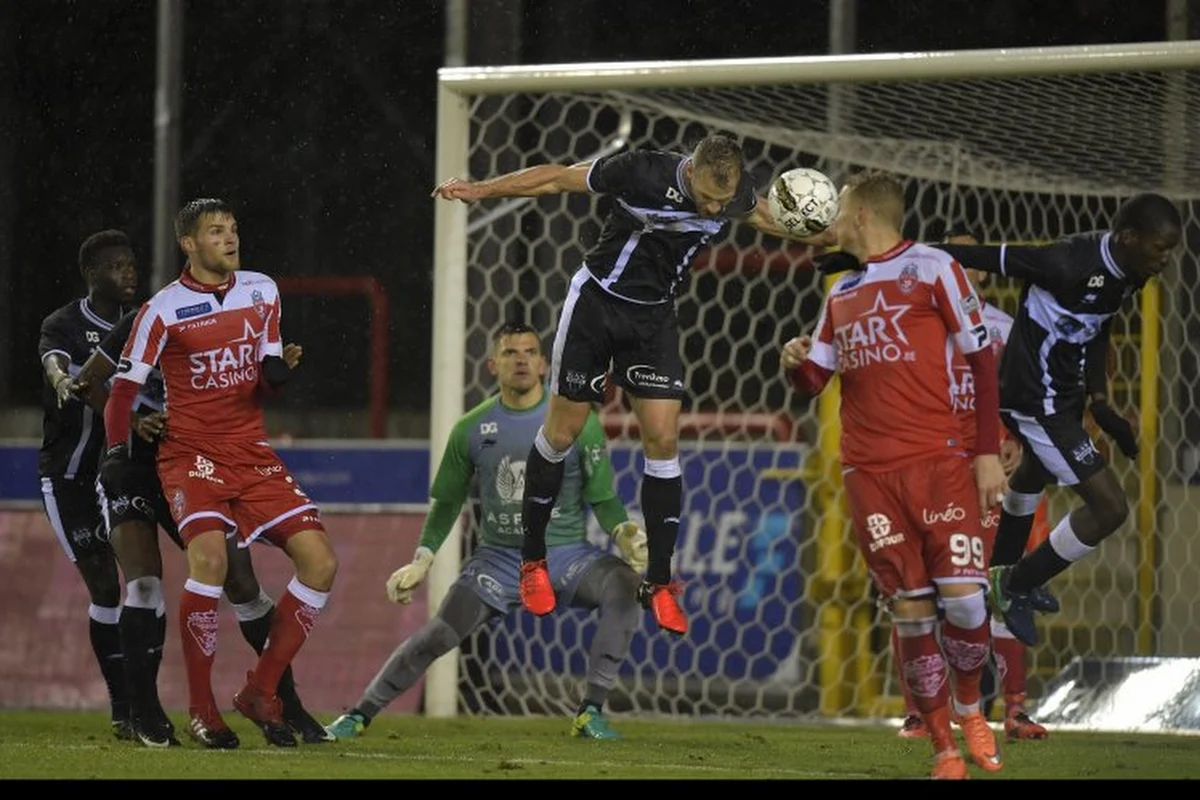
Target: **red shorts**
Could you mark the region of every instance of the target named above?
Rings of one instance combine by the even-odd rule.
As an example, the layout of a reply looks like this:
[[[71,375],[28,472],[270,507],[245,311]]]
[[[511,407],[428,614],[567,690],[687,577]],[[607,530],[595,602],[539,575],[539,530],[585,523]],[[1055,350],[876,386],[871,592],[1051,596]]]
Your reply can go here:
[[[940,456],[892,471],[876,473],[852,470],[844,474],[844,485],[858,543],[876,587],[883,597],[912,597],[935,592],[937,582],[966,582],[987,585],[987,571],[995,536],[995,526],[985,529],[980,517],[975,483],[968,458]]]
[[[290,536],[304,530],[324,530],[317,505],[306,495],[271,448],[260,445],[228,446],[223,444],[209,453],[178,454],[178,447],[167,457],[159,457],[158,470],[164,496],[185,544],[197,534],[216,529],[237,534],[243,547],[259,537],[281,547]]]

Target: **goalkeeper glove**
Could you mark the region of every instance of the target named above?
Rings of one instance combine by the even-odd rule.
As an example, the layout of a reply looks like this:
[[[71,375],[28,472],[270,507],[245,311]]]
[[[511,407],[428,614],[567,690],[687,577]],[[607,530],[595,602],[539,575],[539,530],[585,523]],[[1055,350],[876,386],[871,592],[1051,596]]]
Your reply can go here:
[[[647,567],[648,559],[648,553],[647,534],[634,521],[628,520],[614,527],[612,534],[614,540],[624,560],[638,573],[643,573]]]
[[[1138,445],[1135,433],[1129,421],[1122,416],[1111,407],[1106,400],[1093,401],[1090,407],[1090,411],[1096,423],[1118,446],[1128,459],[1134,459],[1138,454]]]
[[[434,552],[427,547],[421,546],[416,549],[412,562],[394,571],[386,583],[386,589],[389,600],[395,603],[404,604],[411,604],[413,591],[424,581],[428,571],[434,560]]]

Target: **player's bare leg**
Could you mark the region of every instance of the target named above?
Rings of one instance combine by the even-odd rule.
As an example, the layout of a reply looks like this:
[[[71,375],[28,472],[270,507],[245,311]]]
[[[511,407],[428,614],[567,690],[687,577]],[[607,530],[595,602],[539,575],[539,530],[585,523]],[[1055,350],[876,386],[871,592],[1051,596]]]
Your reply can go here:
[[[971,761],[988,772],[1002,769],[1001,756],[994,735],[981,709],[981,678],[989,659],[991,638],[986,595],[981,584],[942,581],[937,588],[945,614],[942,624],[941,646],[954,681],[952,696],[952,717],[960,724]]]
[[[678,420],[682,404],[678,399],[642,398],[631,396],[631,406],[638,420],[645,461],[640,497],[648,540],[648,562],[645,579],[639,591],[639,598],[644,606],[652,611],[659,626],[676,634],[685,634],[687,629],[686,617],[676,598],[680,591],[680,585],[671,579],[671,563],[676,544],[682,510],[682,482],[678,451]]]
[[[552,393],[544,421],[527,458],[522,508],[523,543],[519,591],[523,607],[537,615],[545,615],[554,610],[556,602],[546,563],[546,529],[562,483],[565,459],[571,447],[582,431],[591,408],[589,402],[572,400]]]
[[[232,749],[239,746],[239,739],[222,718],[213,694],[211,675],[218,639],[219,605],[227,570],[224,529],[214,529],[197,534],[188,541],[186,551],[189,568],[189,576],[181,596],[179,611],[180,633],[189,693],[189,734],[206,747],[217,749]]]
[[[241,714],[258,725],[269,743],[278,746],[295,746],[296,742],[282,715],[283,709],[277,694],[279,680],[305,642],[313,625],[327,601],[338,567],[338,561],[326,532],[320,529],[307,529],[288,536],[283,548],[296,567],[296,575],[289,583],[273,616],[268,642],[254,668],[247,673],[247,684],[234,696],[233,704]]]
[[[894,598],[890,601],[894,624],[898,639],[898,653],[901,661],[900,670],[927,729],[935,758],[932,778],[962,779],[967,777],[967,767],[955,739],[951,726],[950,692],[947,683],[947,661],[935,634],[937,622],[935,603],[932,594],[915,598]]]

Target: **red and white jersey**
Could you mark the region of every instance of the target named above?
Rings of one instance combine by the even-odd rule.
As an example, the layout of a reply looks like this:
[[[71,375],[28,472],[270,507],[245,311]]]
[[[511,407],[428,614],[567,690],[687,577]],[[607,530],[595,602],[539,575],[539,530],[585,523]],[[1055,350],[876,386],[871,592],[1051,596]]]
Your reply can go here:
[[[969,452],[974,453],[977,425],[975,399],[975,385],[973,372],[951,337],[947,342],[947,356],[951,364],[951,398],[954,409],[959,416],[965,448]],[[1013,324],[1013,318],[1005,312],[981,300],[983,320],[988,330],[997,365],[1000,361],[1008,336]],[[1005,428],[1000,426],[1001,439],[1005,438]]]
[[[141,307],[122,354],[118,376],[141,384],[157,363],[163,376],[169,419],[167,436],[160,447],[160,458],[169,458],[176,447],[192,452],[209,451],[223,443],[267,443],[267,437],[258,391],[261,360],[269,355],[282,356],[279,291],[273,279],[261,273],[242,270],[231,274],[226,282],[218,286],[199,284],[185,269],[180,278],[163,288]]]
[[[841,373],[842,462],[845,467],[885,472],[942,452],[963,451],[960,423],[951,403],[947,339],[951,337],[961,351],[968,354],[990,346],[990,336],[982,316],[980,302],[960,265],[951,256],[937,249],[905,240],[889,251],[866,262],[862,271],[845,274],[827,294],[808,358],[821,368]]]

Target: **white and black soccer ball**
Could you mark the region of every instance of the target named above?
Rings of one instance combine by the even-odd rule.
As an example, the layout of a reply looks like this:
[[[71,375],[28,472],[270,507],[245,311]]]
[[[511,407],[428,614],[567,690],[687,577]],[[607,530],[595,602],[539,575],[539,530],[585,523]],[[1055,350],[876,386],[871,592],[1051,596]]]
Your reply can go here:
[[[796,168],[784,172],[773,181],[768,193],[768,202],[771,213],[777,223],[795,236],[804,237],[816,235],[828,229],[836,219],[840,207],[838,190],[828,176],[817,170],[809,168]]]

